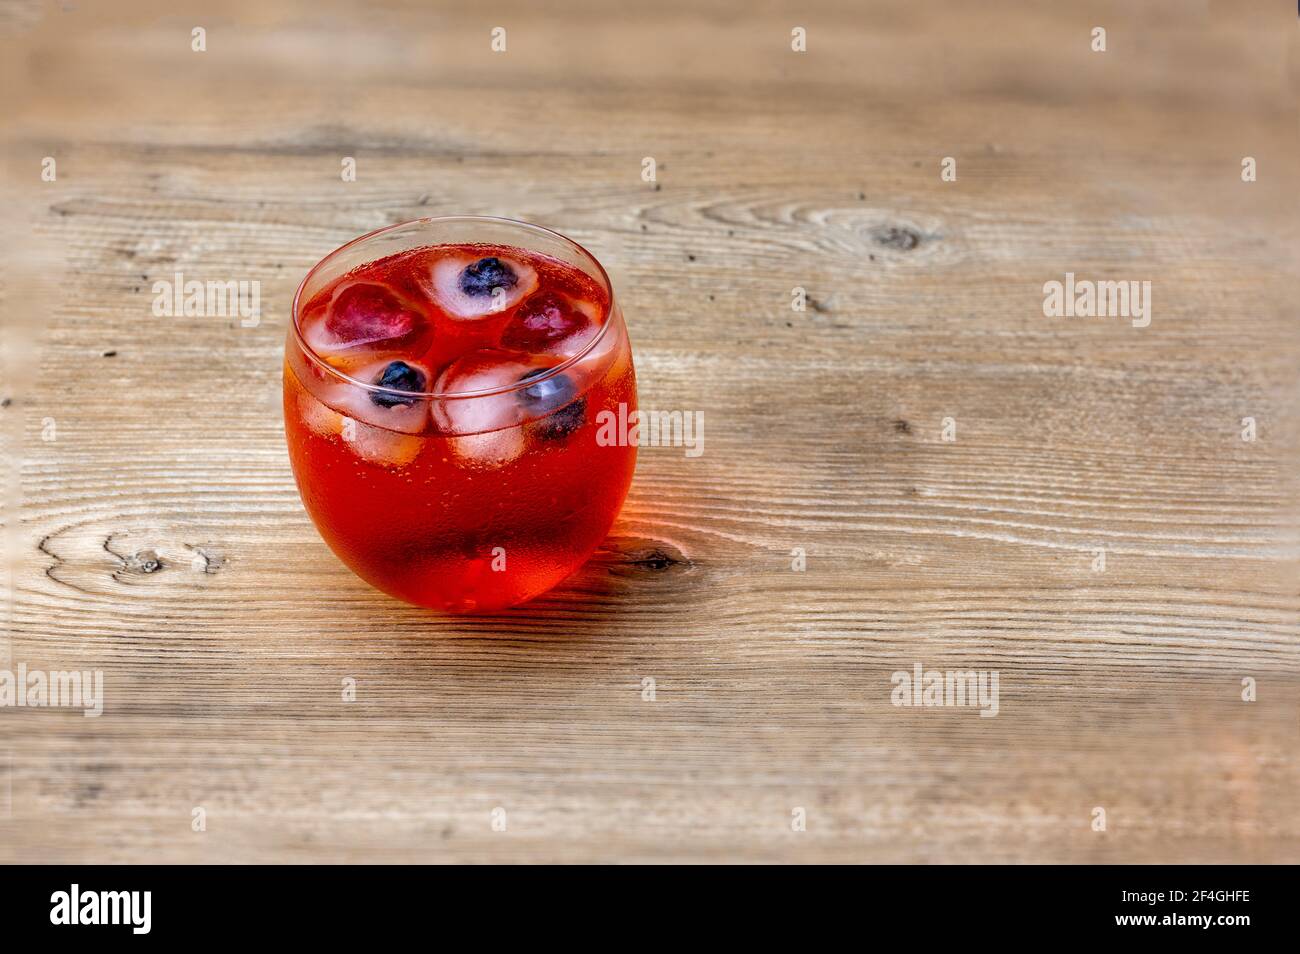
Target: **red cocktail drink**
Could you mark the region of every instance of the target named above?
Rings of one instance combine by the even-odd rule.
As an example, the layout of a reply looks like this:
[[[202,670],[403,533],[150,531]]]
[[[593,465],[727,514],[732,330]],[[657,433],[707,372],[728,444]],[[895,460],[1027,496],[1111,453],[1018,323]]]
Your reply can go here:
[[[628,491],[637,455],[615,424],[636,408],[635,376],[626,330],[604,270],[585,250],[554,232],[507,220],[456,216],[406,223],[364,236],[334,252],[313,269],[299,289],[286,345],[284,412],[289,455],[303,502],[325,541],[354,572],[377,588],[412,603],[458,613],[511,606],[545,592],[584,563],[608,532]]]

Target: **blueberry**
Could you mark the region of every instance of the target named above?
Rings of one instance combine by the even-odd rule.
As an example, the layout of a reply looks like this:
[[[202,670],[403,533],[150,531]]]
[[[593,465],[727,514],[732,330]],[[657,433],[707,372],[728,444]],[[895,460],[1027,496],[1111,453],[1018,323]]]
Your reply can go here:
[[[542,439],[557,440],[566,437],[578,428],[586,419],[586,398],[577,397],[577,391],[570,378],[559,373],[520,390],[520,400],[529,412],[541,416],[533,425],[533,432]],[[549,369],[534,369],[520,376],[520,382],[544,373]]]
[[[560,440],[570,435],[584,423],[586,418],[586,402],[584,397],[579,399],[561,408],[536,423],[535,433],[544,439],[551,440]]]
[[[375,381],[374,385],[399,391],[422,392],[426,383],[425,374],[401,361],[393,361],[385,367],[382,373]],[[410,407],[415,405],[416,397],[376,392],[370,392],[370,400],[381,407],[389,408],[399,405]]]
[[[512,269],[496,257],[485,257],[466,267],[461,273],[459,279],[460,290],[465,294],[472,297],[482,297],[491,296],[495,288],[513,288],[518,280]]]
[[[545,413],[571,401],[576,394],[576,390],[570,379],[565,375],[557,374],[528,386],[520,392],[522,401],[529,410],[534,412]],[[528,371],[519,378],[521,382],[545,373],[550,369],[540,368]]]

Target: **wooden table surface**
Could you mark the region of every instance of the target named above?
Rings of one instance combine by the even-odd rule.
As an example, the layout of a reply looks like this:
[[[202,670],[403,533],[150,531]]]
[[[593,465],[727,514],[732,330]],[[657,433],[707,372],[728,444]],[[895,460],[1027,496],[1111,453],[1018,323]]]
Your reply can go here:
[[[7,861],[605,861],[1300,862],[1300,330],[1297,325],[1300,35],[1286,4],[1128,3],[567,3],[249,3],[200,14],[180,4],[5,3],[0,9],[5,106],[4,442],[5,639],[8,668],[103,671],[103,716],[53,708],[0,709],[0,859]],[[362,584],[325,548],[300,504],[286,457],[279,404],[282,344],[292,293],[309,266],[347,239],[389,223],[448,212],[505,215],[553,227],[589,247],[610,270],[633,336],[642,406],[704,412],[705,453],[643,448],[630,498],[604,549],[571,580],[531,605],[489,618],[447,618],[397,603]],[[1043,285],[1066,276],[1151,283],[1152,322],[1044,315]],[[153,282],[186,279],[260,281],[262,319],[154,316]],[[893,672],[996,671],[999,711],[893,705]]]

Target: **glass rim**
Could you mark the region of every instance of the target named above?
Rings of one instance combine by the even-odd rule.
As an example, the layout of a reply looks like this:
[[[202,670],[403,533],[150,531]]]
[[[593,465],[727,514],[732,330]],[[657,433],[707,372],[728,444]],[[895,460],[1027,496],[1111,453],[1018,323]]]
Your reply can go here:
[[[311,364],[346,383],[366,391],[422,399],[460,399],[505,394],[531,387],[564,371],[589,354],[603,339],[614,317],[616,308],[613,285],[604,267],[592,253],[576,241],[552,229],[507,217],[465,214],[440,216],[427,216],[388,225],[356,237],[330,251],[308,270],[294,294],[291,309],[291,327],[298,350]],[[430,225],[453,222],[486,223],[511,226],[552,237],[575,250],[595,267],[598,280],[604,284],[609,300],[605,320],[594,336],[577,352],[542,373],[530,376],[511,384],[490,388],[466,391],[409,391],[364,382],[331,365],[312,348],[303,335],[299,320],[299,306],[304,289],[319,269],[336,256],[352,247],[390,231],[414,225]]]

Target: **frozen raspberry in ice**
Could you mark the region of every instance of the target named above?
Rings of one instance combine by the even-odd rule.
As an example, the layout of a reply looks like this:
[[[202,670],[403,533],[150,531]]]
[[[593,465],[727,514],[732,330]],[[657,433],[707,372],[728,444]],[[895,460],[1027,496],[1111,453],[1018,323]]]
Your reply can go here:
[[[313,351],[340,366],[349,368],[369,352],[384,351],[423,350],[422,338],[431,333],[431,327],[417,306],[383,285],[370,282],[354,282],[340,287],[323,311],[309,311],[303,316],[303,336]]]
[[[597,329],[595,307],[585,302],[578,302],[553,292],[543,291],[524,302],[512,316],[503,333],[502,344],[507,347],[534,353],[549,353],[567,356],[577,353],[594,334]]]
[[[444,312],[455,319],[473,319],[501,313],[513,307],[536,289],[538,282],[537,271],[529,265],[503,254],[477,256],[470,252],[453,252],[440,257],[431,269],[431,295]]]
[[[369,283],[358,283],[347,286],[335,296],[324,323],[325,328],[336,341],[349,348],[378,341],[399,339],[411,334],[419,325],[421,318],[415,311],[404,305],[394,293],[380,285]]]
[[[330,345],[335,349],[349,348],[406,338],[421,328],[425,320],[413,305],[405,302],[389,289],[374,283],[358,282],[345,287],[335,295],[327,311],[323,324]]]

